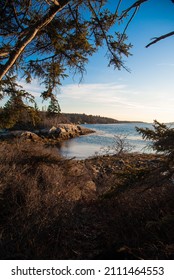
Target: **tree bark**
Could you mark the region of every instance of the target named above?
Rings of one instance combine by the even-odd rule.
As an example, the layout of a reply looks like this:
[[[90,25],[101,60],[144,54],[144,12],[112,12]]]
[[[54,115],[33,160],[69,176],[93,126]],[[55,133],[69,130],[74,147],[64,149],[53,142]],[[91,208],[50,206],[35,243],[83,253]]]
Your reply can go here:
[[[67,0],[62,0],[57,3],[57,5],[51,6],[47,14],[33,26],[30,28],[26,35],[22,40],[18,39],[14,50],[9,53],[9,58],[5,65],[1,66],[0,73],[0,82],[2,79],[10,69],[15,63],[16,61],[22,53],[28,44],[33,40],[40,30],[46,26],[52,21],[56,14],[60,11],[67,5],[69,1]]]

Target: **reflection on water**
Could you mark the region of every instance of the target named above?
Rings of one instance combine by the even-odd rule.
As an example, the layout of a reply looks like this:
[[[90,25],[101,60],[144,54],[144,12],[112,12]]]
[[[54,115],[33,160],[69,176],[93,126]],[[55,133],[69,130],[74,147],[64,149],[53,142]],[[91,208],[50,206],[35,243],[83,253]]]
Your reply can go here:
[[[61,147],[60,150],[61,155],[66,156],[64,157],[70,158],[77,157],[75,158],[81,159],[86,158],[90,156],[95,155],[95,153],[100,151],[100,145],[89,143],[81,142],[76,139],[72,139],[63,142]],[[77,139],[79,139],[81,140],[81,137]]]
[[[98,124],[94,124],[82,125],[92,129],[96,131],[95,133],[89,135],[83,136],[65,141],[61,144],[60,151],[61,155],[66,156],[64,157],[71,158],[76,157],[77,159],[81,159],[86,158],[90,156],[94,156],[96,153],[101,152],[101,148],[111,146],[114,144],[114,135],[121,135],[126,136],[128,143],[134,147],[132,151],[143,152],[153,152],[146,148],[148,143],[142,139],[142,137],[135,131],[135,126],[142,127],[147,127],[152,128],[152,124],[132,123],[127,124],[110,124],[106,125]]]

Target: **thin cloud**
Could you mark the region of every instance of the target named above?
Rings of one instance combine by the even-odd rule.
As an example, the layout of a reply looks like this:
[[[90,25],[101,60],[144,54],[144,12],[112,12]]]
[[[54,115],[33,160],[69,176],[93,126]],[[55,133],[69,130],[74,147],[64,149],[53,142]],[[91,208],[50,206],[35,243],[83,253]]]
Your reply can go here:
[[[173,120],[173,97],[170,93],[166,92],[165,97],[163,92],[158,91],[158,95],[154,93],[154,88],[144,89],[134,89],[122,81],[115,83],[104,83],[78,84],[70,84],[62,86],[59,91],[63,94],[58,95],[59,102],[63,112],[83,112],[89,114],[96,114],[111,117],[122,120],[124,119],[139,120],[146,120],[151,121],[155,119],[166,121],[169,119]],[[35,96],[39,107],[42,107],[42,100],[40,97],[41,92],[44,90],[44,86],[39,84],[38,80],[33,80],[30,84],[26,84],[25,80],[21,80],[20,83],[24,88],[26,90]]]
[[[68,85],[64,86],[61,90],[62,94],[61,99],[69,98],[71,99],[82,100],[82,104],[85,101],[99,104],[102,103],[111,104],[117,102],[125,104],[127,97],[127,95],[130,95],[131,91],[127,90],[127,86],[123,84],[117,84],[111,83],[103,84],[99,83],[101,84],[96,84]]]
[[[162,66],[173,67],[174,65],[174,63],[160,63],[156,65],[158,66]]]
[[[34,79],[30,82],[32,83],[26,83],[25,80],[20,80],[19,83],[24,89],[30,93],[35,97],[40,97],[42,91],[44,91],[44,86],[39,84],[38,80],[36,79]]]

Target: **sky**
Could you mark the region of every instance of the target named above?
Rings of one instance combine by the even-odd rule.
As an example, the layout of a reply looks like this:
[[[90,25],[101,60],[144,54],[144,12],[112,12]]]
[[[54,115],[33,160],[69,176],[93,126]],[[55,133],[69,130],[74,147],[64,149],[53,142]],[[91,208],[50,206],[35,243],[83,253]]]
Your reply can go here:
[[[149,0],[143,4],[138,12],[129,26],[127,33],[129,42],[133,43],[133,47],[131,50],[132,56],[125,59],[125,66],[130,69],[130,73],[124,70],[119,71],[107,67],[108,62],[105,56],[106,50],[102,49],[90,59],[86,68],[86,72],[81,83],[79,83],[79,77],[70,77],[66,80],[64,80],[57,96],[61,107],[61,112],[78,113],[83,113],[114,118],[118,120],[122,120],[152,122],[156,119],[161,122],[174,122],[174,81],[173,77],[174,67],[174,36],[161,41],[148,48],[145,47],[153,37],[157,37],[174,30],[174,4],[169,0]],[[24,85],[25,88],[35,95],[40,107],[44,106],[39,97],[42,88],[35,79],[30,85]],[[115,4],[116,1],[110,1],[111,6]],[[128,6],[132,1],[124,1]]]

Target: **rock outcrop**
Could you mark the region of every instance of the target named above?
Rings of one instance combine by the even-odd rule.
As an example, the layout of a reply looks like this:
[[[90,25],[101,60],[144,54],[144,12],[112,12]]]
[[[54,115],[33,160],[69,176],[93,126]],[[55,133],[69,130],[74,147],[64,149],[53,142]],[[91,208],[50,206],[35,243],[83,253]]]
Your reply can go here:
[[[43,141],[58,141],[66,140],[82,135],[84,135],[95,132],[95,131],[92,130],[78,125],[70,124],[61,124],[57,127],[53,126],[53,127],[35,130],[31,132],[31,131],[18,130],[16,131],[4,131],[0,133],[0,140],[8,140],[16,138],[18,138],[22,140]]]

